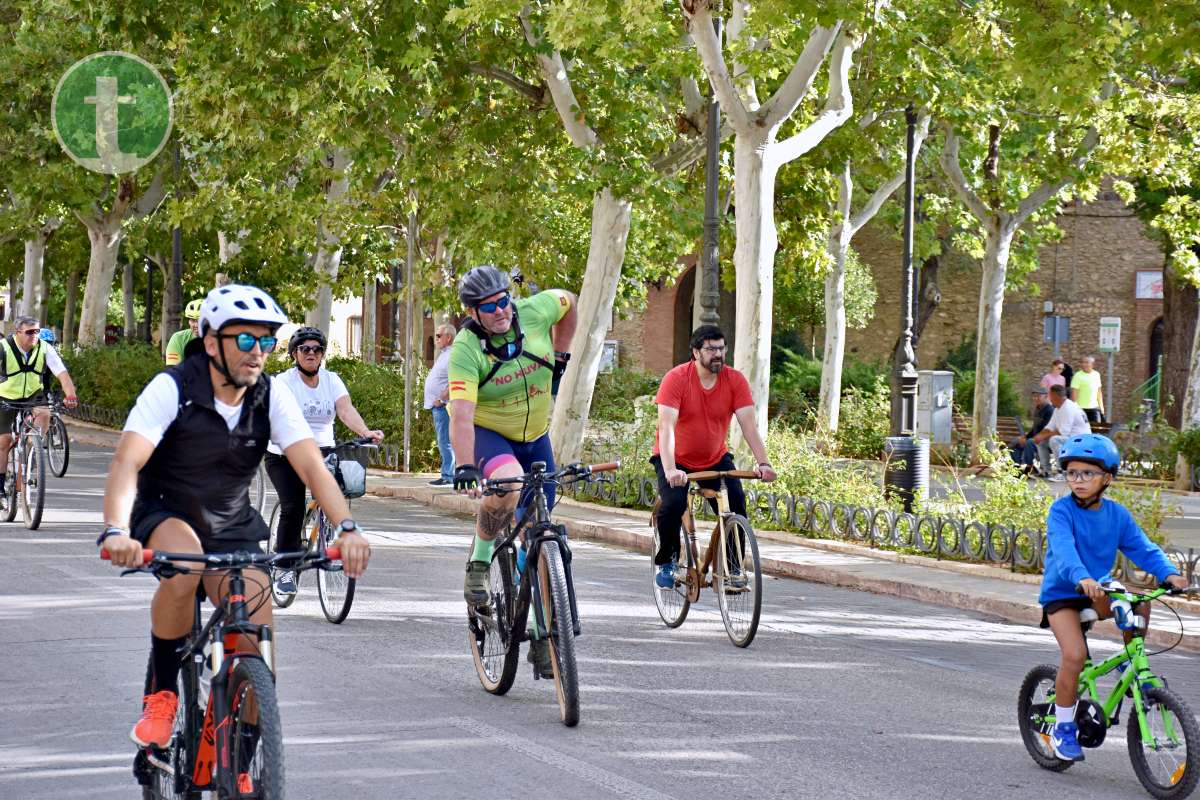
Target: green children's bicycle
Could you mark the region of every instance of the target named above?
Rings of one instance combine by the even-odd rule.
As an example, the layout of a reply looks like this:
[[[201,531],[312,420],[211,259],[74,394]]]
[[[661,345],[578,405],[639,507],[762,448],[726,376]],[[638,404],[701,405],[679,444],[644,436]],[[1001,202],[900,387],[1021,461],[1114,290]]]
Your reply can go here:
[[[1109,729],[1119,725],[1124,700],[1132,700],[1127,722],[1127,746],[1135,774],[1148,792],[1161,800],[1173,800],[1190,796],[1200,777],[1200,727],[1188,705],[1167,687],[1167,681],[1151,671],[1144,643],[1145,617],[1129,643],[1111,657],[1093,665],[1090,650],[1079,680],[1079,696],[1076,712],[1079,745],[1087,749],[1101,746]],[[1023,742],[1035,762],[1044,769],[1061,773],[1075,763],[1057,758],[1050,740],[1055,723],[1055,684],[1058,667],[1043,664],[1033,668],[1025,677],[1019,695],[1018,716]],[[1111,600],[1125,600],[1133,606],[1171,594],[1185,593],[1164,587],[1141,594],[1105,586]],[[1118,674],[1117,683],[1105,697],[1098,685],[1098,680],[1114,672]],[[1094,609],[1085,609],[1080,616],[1085,635],[1098,618]],[[1197,760],[1190,757],[1192,749],[1197,749]]]

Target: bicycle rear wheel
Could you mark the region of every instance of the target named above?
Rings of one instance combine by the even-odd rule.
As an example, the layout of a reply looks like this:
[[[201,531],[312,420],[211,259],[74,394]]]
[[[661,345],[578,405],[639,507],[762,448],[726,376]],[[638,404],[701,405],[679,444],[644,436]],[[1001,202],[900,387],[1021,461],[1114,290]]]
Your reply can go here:
[[[230,675],[228,716],[232,724],[230,731],[230,765],[233,781],[239,790],[235,797],[253,797],[259,800],[281,800],[284,795],[284,767],[282,734],[273,676],[265,664],[256,658],[239,658]]]
[[[695,579],[695,566],[693,554],[688,544],[686,533],[681,526],[679,534],[679,556],[674,584],[669,588],[659,587],[655,581],[659,567],[654,562],[654,556],[660,549],[660,535],[656,522],[653,527],[654,537],[654,549],[651,555],[651,584],[658,613],[665,624],[671,628],[676,628],[684,622],[690,608],[689,581]],[[681,578],[680,566],[686,569]]]
[[[44,508],[46,476],[46,456],[45,441],[40,434],[27,433],[25,439],[23,489],[21,496],[22,511],[24,523],[29,530],[36,530],[40,525]]]
[[[469,608],[469,642],[477,674],[484,690],[496,695],[503,695],[511,688],[518,668],[519,645],[514,641],[512,627],[515,602],[515,551],[511,545],[494,551],[490,568],[490,614],[485,613],[480,607]]]
[[[1050,771],[1061,772],[1072,766],[1075,762],[1058,759],[1051,745],[1050,738],[1054,723],[1045,719],[1054,713],[1055,686],[1057,671],[1055,666],[1043,664],[1035,667],[1025,676],[1019,692],[1018,707],[1018,722],[1023,742],[1030,755],[1039,766]]]
[[[719,541],[720,552],[713,556],[714,581],[723,622],[730,640],[738,647],[747,647],[754,639],[760,619],[762,586],[759,553],[755,536],[748,520],[739,514],[728,514],[722,518],[722,535]]]
[[[543,608],[543,617],[547,622],[554,677],[560,710],[560,719],[568,728],[578,724],[580,716],[578,674],[575,650],[574,627],[564,567],[558,541],[546,541],[541,545],[539,575]]]
[[[167,749],[155,752],[156,759],[171,767],[179,779],[149,760],[146,750],[140,750],[136,759],[134,771],[143,788],[143,800],[201,800],[201,793],[192,789],[191,778],[204,710],[200,705],[197,691],[198,679],[194,664],[186,660],[181,666],[179,677],[180,692],[171,743]],[[145,694],[151,693],[153,676],[153,661],[151,657],[147,667]]]
[[[277,502],[273,507],[269,522],[269,528],[268,551],[273,553],[278,551],[278,529],[281,512],[281,505]],[[279,571],[273,567],[270,572],[272,600],[277,608],[288,608],[295,600],[298,594],[286,594],[278,593],[275,589],[275,578]],[[297,572],[293,575],[298,587],[301,573]]]
[[[61,418],[53,414],[47,431],[48,443],[48,452],[50,467],[54,475],[59,478],[64,477],[69,463],[70,451],[70,442],[66,427]]]
[[[347,577],[341,569],[330,570],[323,567],[317,569],[318,592],[321,606],[326,619],[332,623],[339,624],[345,620],[350,610],[355,592],[356,580]],[[320,517],[320,528],[317,533],[320,537],[320,545],[323,550],[332,546],[337,536],[327,517],[322,513]]]
[[[1137,713],[1129,714],[1127,740],[1130,758],[1135,773],[1145,789],[1158,800],[1173,800],[1187,797],[1193,792],[1200,777],[1200,766],[1190,756],[1193,747],[1200,747],[1200,727],[1186,702],[1167,688],[1149,687],[1143,690],[1146,723],[1150,736],[1149,740],[1143,737]]]
[[[251,483],[250,492],[250,502],[261,516],[265,506],[267,491],[267,479],[265,463],[260,462]]]
[[[16,467],[19,449],[15,443],[10,449],[6,472],[5,495],[5,508],[3,514],[3,522],[12,522],[15,518],[18,510],[17,473]]]

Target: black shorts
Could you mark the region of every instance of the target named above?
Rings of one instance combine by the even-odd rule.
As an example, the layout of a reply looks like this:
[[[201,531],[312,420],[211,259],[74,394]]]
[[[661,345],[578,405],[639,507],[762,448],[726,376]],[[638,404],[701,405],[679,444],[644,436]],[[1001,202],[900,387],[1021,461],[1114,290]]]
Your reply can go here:
[[[1040,628],[1050,628],[1048,617],[1052,614],[1063,609],[1070,608],[1079,611],[1093,607],[1093,602],[1090,598],[1082,597],[1076,597],[1052,601],[1044,605],[1042,617],[1040,624]]]
[[[165,520],[173,518],[178,519],[196,531],[198,527],[183,514],[165,509],[158,509],[139,514],[131,526],[130,536],[145,546],[154,530]],[[261,540],[251,536],[241,538],[211,538],[199,537],[203,552],[207,554],[219,554],[237,552],[263,553]]]
[[[6,435],[10,433],[18,412],[17,409],[4,406],[0,406],[0,435]],[[44,393],[39,392],[31,397],[12,402],[23,404],[31,404],[46,402],[46,397]]]

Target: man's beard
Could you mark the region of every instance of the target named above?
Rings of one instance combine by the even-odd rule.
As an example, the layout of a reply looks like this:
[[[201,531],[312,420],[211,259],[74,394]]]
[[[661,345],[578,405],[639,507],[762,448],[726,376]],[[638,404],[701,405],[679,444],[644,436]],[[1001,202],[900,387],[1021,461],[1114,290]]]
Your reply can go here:
[[[251,377],[244,376],[238,371],[231,371],[231,383],[238,388],[249,388],[256,384],[260,375],[256,374]]]
[[[720,372],[724,365],[722,359],[714,359],[704,366],[714,375]]]

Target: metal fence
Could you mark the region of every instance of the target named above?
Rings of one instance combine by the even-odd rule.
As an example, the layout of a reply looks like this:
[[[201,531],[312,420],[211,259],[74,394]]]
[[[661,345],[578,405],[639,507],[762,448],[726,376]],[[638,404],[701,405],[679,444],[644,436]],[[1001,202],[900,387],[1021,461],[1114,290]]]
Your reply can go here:
[[[751,522],[766,529],[789,530],[814,536],[863,544],[869,547],[913,551],[927,556],[1006,566],[1013,571],[1040,571],[1045,567],[1046,531],[973,521],[946,515],[908,513],[800,496],[785,492],[764,491],[746,487],[746,503]],[[576,483],[565,491],[578,499],[594,499],[622,506],[651,509],[658,495],[655,478],[625,474],[610,482]],[[1190,581],[1200,566],[1200,552],[1165,547],[1167,555]],[[1148,584],[1152,580],[1121,556],[1114,574],[1131,583]],[[700,519],[715,519],[708,504],[695,497],[691,511]]]

